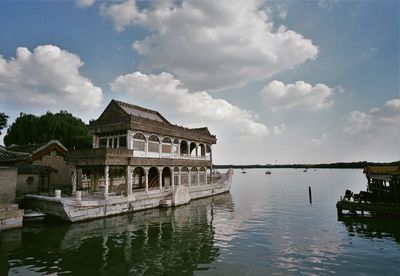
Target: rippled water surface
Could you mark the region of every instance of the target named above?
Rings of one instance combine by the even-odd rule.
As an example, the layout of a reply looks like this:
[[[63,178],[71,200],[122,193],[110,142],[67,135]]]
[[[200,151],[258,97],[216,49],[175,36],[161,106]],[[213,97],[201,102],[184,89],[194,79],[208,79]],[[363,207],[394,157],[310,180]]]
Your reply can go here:
[[[337,200],[347,188],[356,191],[365,188],[366,182],[361,170],[311,170],[305,174],[302,170],[276,169],[269,175],[265,175],[263,170],[249,170],[245,175],[236,170],[231,193],[194,201],[188,205],[172,209],[156,209],[73,224],[53,222],[27,224],[21,229],[2,232],[0,238],[0,275],[55,275],[60,274],[83,275],[203,275],[325,275],[329,274],[350,275],[398,275],[400,266],[400,222],[366,219],[338,221],[335,206]],[[312,187],[313,203],[309,203],[308,186]]]

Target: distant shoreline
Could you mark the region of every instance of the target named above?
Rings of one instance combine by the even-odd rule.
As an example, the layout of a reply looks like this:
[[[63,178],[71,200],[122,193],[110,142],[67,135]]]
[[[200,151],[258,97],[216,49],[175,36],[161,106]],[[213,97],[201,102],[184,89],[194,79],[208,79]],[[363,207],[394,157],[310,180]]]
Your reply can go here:
[[[273,169],[271,168],[320,168],[320,169],[324,168],[333,169],[337,168],[342,169],[360,169],[364,168],[368,166],[400,166],[400,161],[388,162],[373,162],[361,161],[359,162],[342,162],[322,164],[280,164],[274,165],[270,164],[260,165],[262,164],[239,165],[228,164],[228,165],[224,164],[220,165],[214,165],[213,167],[217,169],[224,169],[233,168],[240,169],[244,168],[248,169],[265,168]]]

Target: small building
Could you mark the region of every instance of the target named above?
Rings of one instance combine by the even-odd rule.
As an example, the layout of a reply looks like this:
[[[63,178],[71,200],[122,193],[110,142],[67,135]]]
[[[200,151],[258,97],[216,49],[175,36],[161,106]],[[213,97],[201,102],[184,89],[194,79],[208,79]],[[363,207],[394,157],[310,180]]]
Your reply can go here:
[[[17,168],[13,167],[5,166],[0,166],[0,231],[3,230],[20,227],[22,226],[22,220],[24,212],[18,208],[18,204],[15,204],[16,191],[17,179]],[[18,157],[11,154],[6,154],[9,159],[17,158]],[[2,149],[0,149],[0,154],[5,151]]]
[[[71,193],[71,168],[65,160],[67,155],[68,150],[57,140],[52,140],[46,143],[38,143],[23,145],[13,145],[9,146],[3,156],[0,155],[0,165],[2,164],[15,165],[18,169],[17,192],[17,201],[20,201],[26,193],[35,194],[54,192],[55,189],[59,189],[66,193]],[[14,158],[5,158],[9,155],[14,156]]]
[[[364,168],[364,173],[367,179],[367,190],[354,193],[347,189],[344,198],[337,202],[336,206],[339,217],[343,216],[343,210],[348,210],[350,215],[356,215],[360,213],[362,216],[366,212],[373,216],[391,216],[400,217],[400,166],[372,166]]]

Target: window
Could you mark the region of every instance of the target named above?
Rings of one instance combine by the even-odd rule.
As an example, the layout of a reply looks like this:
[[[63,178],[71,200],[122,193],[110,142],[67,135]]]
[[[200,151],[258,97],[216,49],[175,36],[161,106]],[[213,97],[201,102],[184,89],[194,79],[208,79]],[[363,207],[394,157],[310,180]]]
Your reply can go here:
[[[100,138],[99,141],[99,148],[106,148],[107,146],[107,138]]]
[[[119,139],[119,148],[126,148],[127,144],[126,143],[126,136],[120,136]]]

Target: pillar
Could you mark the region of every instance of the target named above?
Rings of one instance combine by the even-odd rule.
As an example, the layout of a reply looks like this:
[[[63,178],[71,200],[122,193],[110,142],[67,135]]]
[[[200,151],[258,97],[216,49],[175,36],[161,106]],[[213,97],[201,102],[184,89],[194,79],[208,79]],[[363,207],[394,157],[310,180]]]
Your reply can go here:
[[[197,170],[197,186],[200,186],[200,172],[198,167]]]
[[[104,196],[107,197],[108,197],[109,180],[109,167],[107,164],[104,169]]]
[[[178,186],[181,186],[181,169],[182,168],[178,167]]]
[[[77,171],[76,167],[73,167],[72,170],[71,179],[72,191],[72,195],[74,195],[76,191],[77,183]]]
[[[179,158],[181,154],[180,150],[181,146],[180,148],[181,142],[182,141],[179,141],[177,150],[178,158]]]
[[[128,196],[132,195],[132,173],[131,166],[128,165],[126,168],[126,174],[125,178],[126,188],[126,196]]]
[[[206,168],[204,173],[205,175],[205,184],[207,185],[208,184],[207,181],[207,171]]]
[[[145,192],[148,193],[148,183],[149,185],[148,180],[148,173],[149,169],[148,168],[144,168],[145,174]]]
[[[148,152],[148,138],[149,137],[145,136],[145,156],[147,156]]]
[[[175,177],[174,179],[175,173],[173,169],[171,173],[171,179],[172,177],[171,182],[172,190],[174,190],[175,182]]]
[[[162,155],[162,141],[161,137],[159,137],[160,141],[159,142],[159,156],[161,159]]]
[[[159,167],[158,169],[159,177],[159,188],[161,192],[162,190],[162,168]]]
[[[191,184],[191,169],[188,168],[188,185],[190,188]]]

